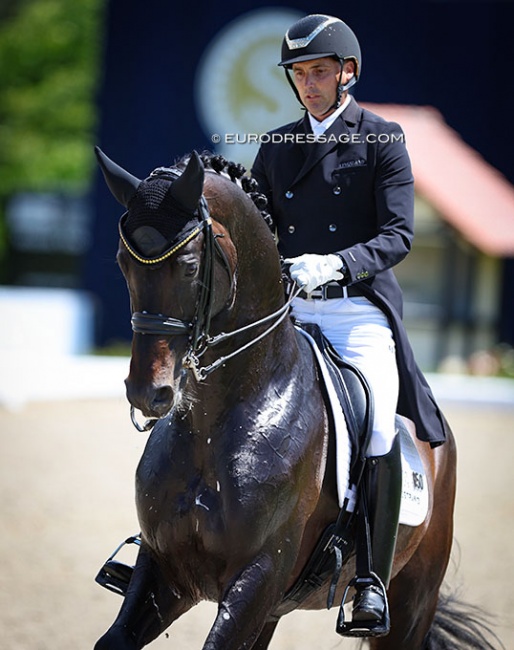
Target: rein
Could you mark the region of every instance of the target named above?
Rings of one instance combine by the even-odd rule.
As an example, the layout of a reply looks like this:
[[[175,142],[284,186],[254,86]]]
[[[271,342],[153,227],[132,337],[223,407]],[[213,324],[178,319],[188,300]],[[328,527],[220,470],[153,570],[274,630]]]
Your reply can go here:
[[[294,294],[292,294],[284,305],[276,311],[261,319],[228,333],[223,332],[213,337],[207,336],[205,349],[212,347],[223,341],[262,325],[274,319],[278,319],[258,336],[239,348],[228,354],[219,358],[209,365],[200,367],[200,355],[194,355],[189,350],[183,363],[183,366],[191,370],[198,381],[202,381],[212,372],[221,366],[227,361],[243,352],[266,337],[270,333],[284,320],[288,313],[292,301],[302,289],[298,289]]]

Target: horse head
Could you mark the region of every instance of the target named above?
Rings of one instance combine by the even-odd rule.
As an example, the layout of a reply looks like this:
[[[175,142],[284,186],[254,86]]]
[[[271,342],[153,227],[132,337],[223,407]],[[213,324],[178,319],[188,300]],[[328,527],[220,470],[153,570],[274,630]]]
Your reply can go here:
[[[130,372],[126,381],[127,397],[132,406],[139,409],[148,417],[160,418],[170,410],[179,391],[181,362],[195,329],[204,319],[215,317],[230,300],[236,261],[233,248],[224,242],[217,245],[219,256],[210,251],[211,259],[206,259],[207,239],[221,238],[224,233],[221,225],[212,223],[202,201],[204,166],[195,151],[184,169],[158,168],[146,180],[140,180],[120,167],[97,148],[97,156],[109,188],[115,197],[127,210],[120,220],[119,228],[120,238],[117,260],[128,286],[132,313],[133,336]]]
[[[283,298],[278,254],[273,239],[260,214],[246,194],[234,183],[217,173],[206,174],[202,160],[195,151],[186,162],[170,168],[159,168],[143,181],[124,170],[97,148],[97,156],[107,183],[113,195],[127,209],[119,223],[120,243],[116,259],[128,285],[134,332],[129,376],[126,380],[127,397],[132,407],[141,410],[146,417],[159,418],[167,414],[181,399],[184,386],[199,357],[209,359],[211,351],[206,349],[209,337],[224,327],[236,327],[259,314],[259,309],[269,310],[253,300],[255,286],[263,283],[270,270],[269,263],[262,269],[264,239],[275,258],[275,264],[271,265],[274,291],[269,291],[263,303]],[[237,278],[246,268],[246,276],[254,278],[244,283],[249,300],[237,301]],[[239,213],[258,214],[256,222],[238,220]],[[257,249],[241,255],[243,247],[238,241],[250,242]],[[256,236],[249,238],[248,229]]]

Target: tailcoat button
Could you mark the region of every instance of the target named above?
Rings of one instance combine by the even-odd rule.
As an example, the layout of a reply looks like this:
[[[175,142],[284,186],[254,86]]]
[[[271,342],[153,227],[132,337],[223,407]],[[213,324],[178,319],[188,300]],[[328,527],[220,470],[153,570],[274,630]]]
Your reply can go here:
[[[341,187],[339,186],[335,186],[333,189],[333,194],[336,195],[340,195],[341,193]]]
[[[289,227],[288,225],[288,231],[291,235],[292,234],[295,232],[295,227],[294,225],[290,225]]]
[[[289,199],[293,198],[294,194],[291,190],[289,190],[285,193],[285,197],[288,199]]]
[[[335,224],[330,224],[329,227],[329,231],[331,232],[335,232],[337,229],[337,225]]]

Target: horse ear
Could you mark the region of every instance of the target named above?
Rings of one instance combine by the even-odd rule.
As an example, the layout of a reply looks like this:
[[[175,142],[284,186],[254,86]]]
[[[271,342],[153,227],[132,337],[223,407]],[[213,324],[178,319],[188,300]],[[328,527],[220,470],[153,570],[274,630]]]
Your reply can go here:
[[[197,152],[193,151],[184,172],[172,183],[169,190],[169,194],[182,206],[189,212],[194,212],[202,195],[204,180],[204,166]]]
[[[95,153],[109,189],[113,195],[123,206],[127,207],[130,200],[134,195],[142,181],[126,171],[110,159],[103,153],[99,147],[95,147]]]

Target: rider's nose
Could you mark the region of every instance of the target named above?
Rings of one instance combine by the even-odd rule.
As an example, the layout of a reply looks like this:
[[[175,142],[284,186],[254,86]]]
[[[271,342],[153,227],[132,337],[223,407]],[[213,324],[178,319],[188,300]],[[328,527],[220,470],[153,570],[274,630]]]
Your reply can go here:
[[[308,74],[305,78],[305,84],[306,88],[312,88],[314,85],[314,76]]]

